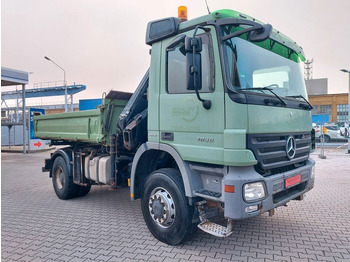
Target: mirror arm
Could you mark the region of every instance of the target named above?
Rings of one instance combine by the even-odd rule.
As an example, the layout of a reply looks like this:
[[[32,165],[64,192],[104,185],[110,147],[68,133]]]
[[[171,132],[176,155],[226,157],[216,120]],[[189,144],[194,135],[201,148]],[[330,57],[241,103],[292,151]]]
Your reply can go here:
[[[260,25],[255,25],[251,27],[244,29],[241,30],[225,36],[221,38],[223,42],[228,39],[239,36],[246,33],[256,30],[261,30],[263,29],[263,25],[262,25],[258,24]]]

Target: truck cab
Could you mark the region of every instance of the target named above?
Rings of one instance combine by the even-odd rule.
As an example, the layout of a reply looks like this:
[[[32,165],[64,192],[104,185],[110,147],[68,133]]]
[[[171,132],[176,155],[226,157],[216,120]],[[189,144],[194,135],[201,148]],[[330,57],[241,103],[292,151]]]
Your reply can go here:
[[[210,203],[214,202],[224,209],[224,215],[228,220],[248,218],[269,211],[272,215],[275,208],[284,205],[292,199],[302,199],[303,195],[314,186],[314,163],[309,157],[311,146],[311,112],[312,106],[308,103],[306,90],[301,69],[301,61],[305,60],[303,50],[294,42],[268,25],[265,25],[250,17],[231,10],[221,10],[197,19],[178,24],[171,36],[151,36],[153,32],[159,32],[157,26],[161,24],[169,33],[173,25],[178,23],[175,17],[149,23],[146,39],[151,46],[151,65],[149,75],[148,140],[144,147],[140,147],[136,155],[131,175],[131,198],[135,199],[142,196],[143,191],[137,189],[138,163],[143,163],[142,158],[148,156],[147,152],[162,152],[170,157],[176,169],[180,170],[186,196],[191,204],[203,199]],[[201,43],[196,46],[190,45],[195,40]],[[195,67],[199,68],[197,74],[193,73]],[[221,228],[224,235],[228,228]]]

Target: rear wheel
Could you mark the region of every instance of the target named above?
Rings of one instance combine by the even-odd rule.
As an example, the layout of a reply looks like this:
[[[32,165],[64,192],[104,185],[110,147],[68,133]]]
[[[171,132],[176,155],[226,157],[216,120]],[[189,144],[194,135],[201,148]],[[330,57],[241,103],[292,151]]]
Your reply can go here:
[[[76,196],[79,188],[79,186],[73,183],[73,179],[69,171],[69,169],[66,162],[63,157],[60,156],[55,159],[52,170],[52,181],[55,192],[57,196],[61,199],[68,199],[72,198]]]
[[[91,188],[91,184],[90,183],[86,186],[79,186],[78,190],[77,191],[77,195],[75,196],[79,197],[82,197],[88,194]]]
[[[154,172],[148,176],[145,182],[143,196],[141,200],[142,214],[143,212],[144,219],[150,231],[158,240],[171,245],[176,245],[183,242],[192,235],[196,227],[192,222],[194,211],[192,206],[188,205],[184,190],[183,183],[179,173],[176,169],[161,169]]]

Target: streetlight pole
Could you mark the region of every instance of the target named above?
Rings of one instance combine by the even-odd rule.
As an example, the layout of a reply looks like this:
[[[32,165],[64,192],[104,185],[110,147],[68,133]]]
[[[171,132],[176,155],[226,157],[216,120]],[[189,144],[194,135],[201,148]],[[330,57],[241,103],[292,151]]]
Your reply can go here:
[[[46,56],[44,58],[49,61],[56,65],[58,67],[63,71],[64,75],[64,79],[65,93],[65,112],[68,112],[67,103],[68,102],[67,95],[67,88],[66,79],[65,70],[52,60]]]
[[[350,155],[350,70],[343,69],[339,70],[345,73],[348,73],[349,77],[349,85],[348,102],[348,128],[347,126],[348,132],[348,152]]]

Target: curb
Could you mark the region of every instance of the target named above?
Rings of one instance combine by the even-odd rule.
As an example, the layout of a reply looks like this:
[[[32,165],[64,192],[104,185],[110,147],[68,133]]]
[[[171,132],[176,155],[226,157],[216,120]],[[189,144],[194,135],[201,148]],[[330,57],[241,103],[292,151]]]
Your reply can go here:
[[[23,149],[14,149],[4,148],[6,149],[1,148],[1,153],[23,153]],[[50,151],[56,149],[56,147],[52,147],[50,148],[43,149],[37,150],[27,150],[26,153],[36,153]]]

